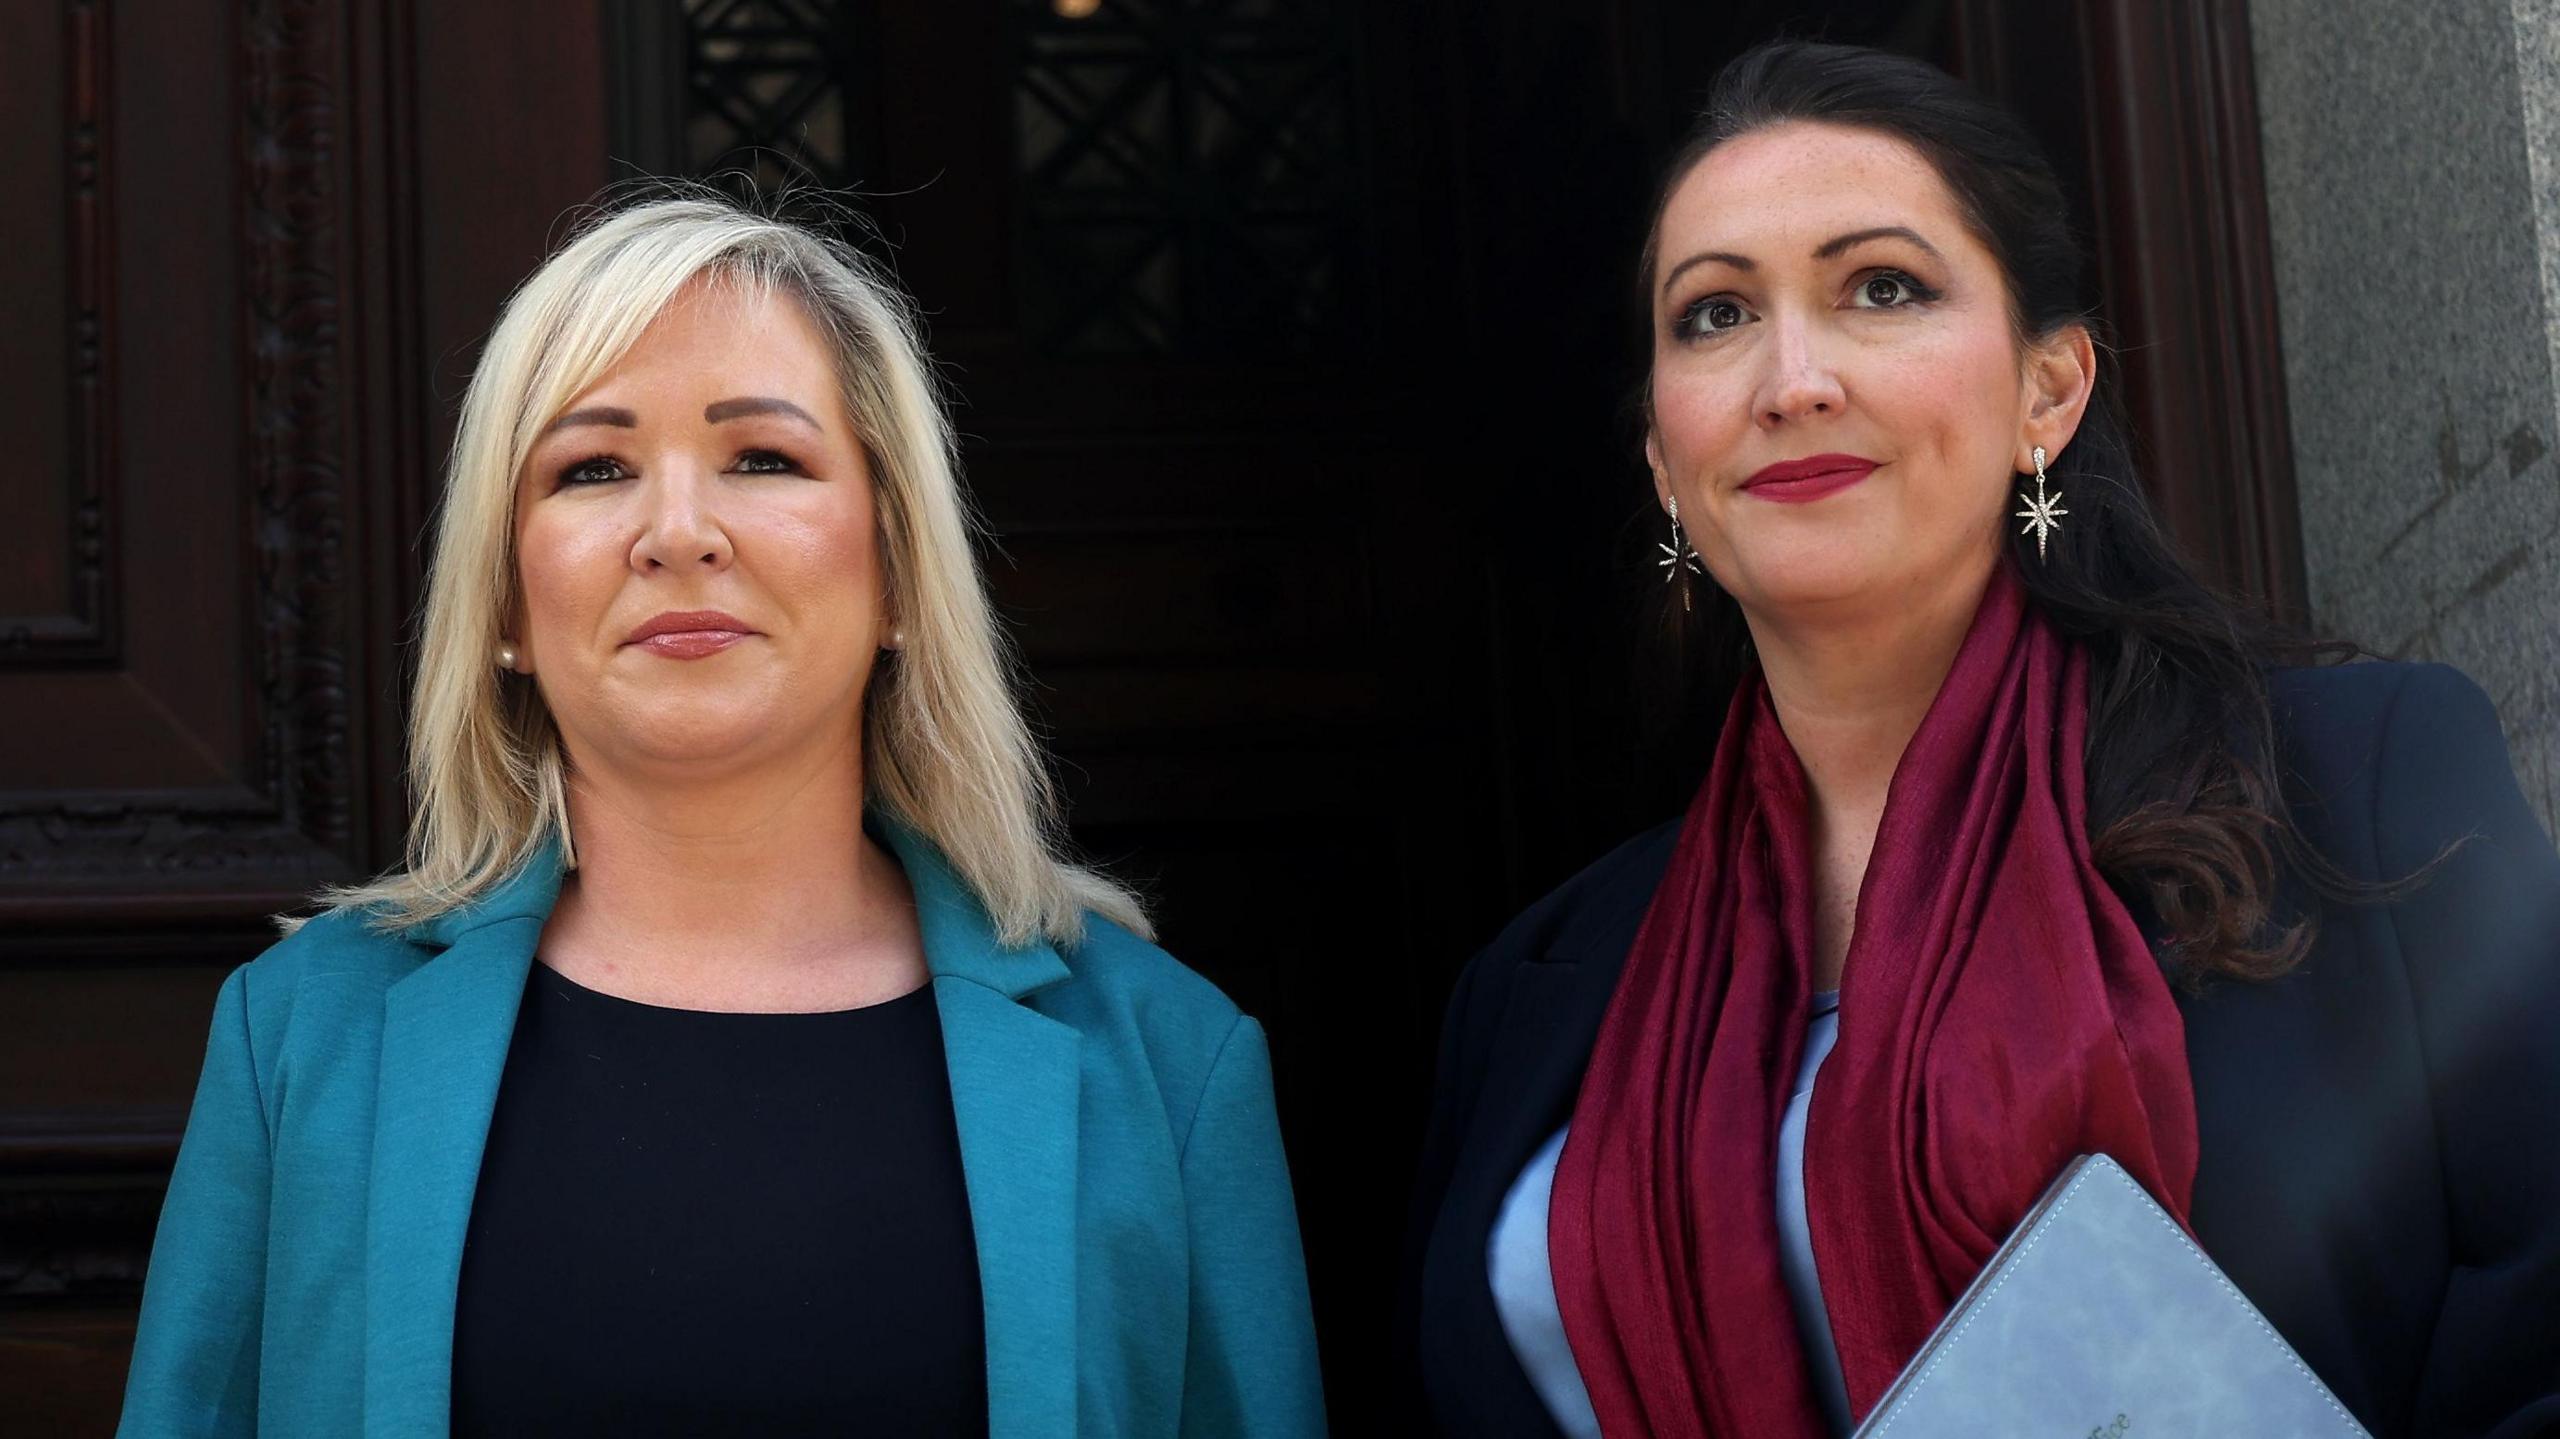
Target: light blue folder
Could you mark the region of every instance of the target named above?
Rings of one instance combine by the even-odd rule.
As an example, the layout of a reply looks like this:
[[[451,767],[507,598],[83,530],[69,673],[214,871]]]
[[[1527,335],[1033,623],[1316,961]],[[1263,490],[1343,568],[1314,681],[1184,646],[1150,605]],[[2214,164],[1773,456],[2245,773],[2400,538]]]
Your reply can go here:
[[[2226,1439],[2233,1436],[2364,1436],[2366,1432],[2248,1301],[2160,1206],[2115,1161],[2097,1154],[2074,1160],[1992,1258],[1857,1431],[1853,1439],[1933,1439],[1937,1436],[2042,1436],[2046,1439]]]

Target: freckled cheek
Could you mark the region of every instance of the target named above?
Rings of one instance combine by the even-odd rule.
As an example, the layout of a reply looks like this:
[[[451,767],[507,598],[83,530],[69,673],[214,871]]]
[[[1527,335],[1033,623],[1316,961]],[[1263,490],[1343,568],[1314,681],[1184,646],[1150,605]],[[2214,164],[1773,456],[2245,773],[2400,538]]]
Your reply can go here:
[[[1653,421],[1665,462],[1674,479],[1684,479],[1733,451],[1750,428],[1751,410],[1749,391],[1729,378],[1708,373],[1658,372],[1653,389]]]
[[[1877,374],[1872,390],[1892,443],[1954,505],[1952,518],[1962,520],[2001,487],[2017,414],[2017,363],[2004,335],[1949,345],[1903,359]]]
[[[1877,368],[1878,399],[1896,403],[1899,408],[1980,423],[2015,393],[2018,382],[2017,364],[2005,343],[1994,345],[1967,343],[1928,347],[1881,361]]]

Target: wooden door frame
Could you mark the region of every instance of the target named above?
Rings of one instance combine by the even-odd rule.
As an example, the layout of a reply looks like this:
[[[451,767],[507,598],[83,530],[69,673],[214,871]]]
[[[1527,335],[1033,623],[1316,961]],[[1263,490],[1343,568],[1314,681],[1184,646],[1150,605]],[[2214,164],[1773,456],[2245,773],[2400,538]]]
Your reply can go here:
[[[2077,94],[2084,152],[2056,159],[2088,176],[2097,272],[2118,333],[2126,405],[2149,486],[2167,527],[2212,581],[2291,622],[2307,619],[2307,595],[2249,25],[2245,6],[2221,0],[2079,0],[2065,8],[2028,0],[1959,0],[1948,17],[1960,68],[1975,84],[2028,112],[2048,114]]]

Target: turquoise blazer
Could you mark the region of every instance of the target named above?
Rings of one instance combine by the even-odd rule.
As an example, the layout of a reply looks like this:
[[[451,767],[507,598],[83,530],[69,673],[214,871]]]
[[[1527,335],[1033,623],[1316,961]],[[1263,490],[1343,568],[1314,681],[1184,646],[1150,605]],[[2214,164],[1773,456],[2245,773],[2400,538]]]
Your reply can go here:
[[[1321,1389],[1303,1263],[1262,1031],[1210,984],[1146,942],[1095,916],[1081,945],[1000,950],[984,909],[929,843],[884,826],[911,882],[940,1018],[984,1297],[991,1436],[1302,1436],[1322,1433]],[[151,1255],[121,1435],[447,1436],[453,1333],[462,1248],[486,1135],[535,945],[561,883],[555,851],[473,906],[397,936],[373,932],[353,913],[324,914],[231,975],[219,993],[206,1060]]]

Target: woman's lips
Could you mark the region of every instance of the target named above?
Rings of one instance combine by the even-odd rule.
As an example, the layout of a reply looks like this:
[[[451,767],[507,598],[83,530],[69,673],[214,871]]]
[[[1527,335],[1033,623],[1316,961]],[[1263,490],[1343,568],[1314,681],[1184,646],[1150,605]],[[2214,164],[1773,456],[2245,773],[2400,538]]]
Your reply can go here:
[[[738,641],[757,633],[736,617],[714,608],[685,611],[664,611],[638,627],[626,637],[626,645],[637,646],[664,658],[695,659],[718,653]]]
[[[634,646],[663,657],[678,659],[697,659],[717,653],[751,636],[746,632],[719,630],[664,632],[635,642]]]
[[[1876,462],[1845,455],[1823,455],[1768,466],[1743,482],[1742,491],[1755,498],[1784,503],[1804,503],[1819,499],[1856,484],[1877,468]]]

